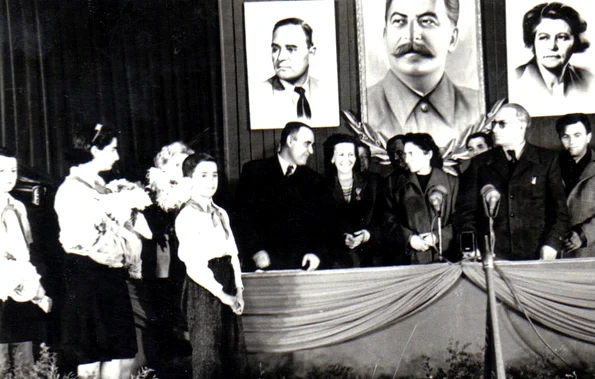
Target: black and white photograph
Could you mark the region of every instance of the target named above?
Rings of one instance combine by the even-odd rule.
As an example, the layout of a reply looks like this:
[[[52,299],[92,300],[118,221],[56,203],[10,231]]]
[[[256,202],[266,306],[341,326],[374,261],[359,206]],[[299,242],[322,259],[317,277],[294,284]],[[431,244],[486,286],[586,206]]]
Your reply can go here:
[[[533,117],[559,115],[576,112],[595,113],[595,104],[592,100],[595,96],[595,52],[591,44],[595,39],[595,3],[588,1],[572,0],[555,2],[507,0],[506,6],[507,53],[508,57],[508,84],[510,101],[523,105]]]
[[[412,379],[423,378],[546,379],[595,379],[595,142],[591,136],[595,118],[592,86],[595,0],[544,2],[536,0],[5,0],[0,2],[0,379]]]
[[[445,147],[450,141],[455,140],[471,125],[477,122],[485,110],[481,38],[481,27],[479,23],[479,0],[463,0],[455,2],[399,0],[388,3],[382,0],[358,1],[358,15],[361,19],[358,30],[360,57],[360,76],[362,120],[387,139],[396,134],[404,134],[408,132],[426,132],[433,136],[440,147]],[[457,7],[448,6],[456,3]]]
[[[288,121],[303,121],[314,127],[331,127],[339,125],[339,114],[334,3],[328,0],[318,1],[253,2],[245,3],[246,50],[249,92],[250,116],[250,125],[252,129],[282,129]]]

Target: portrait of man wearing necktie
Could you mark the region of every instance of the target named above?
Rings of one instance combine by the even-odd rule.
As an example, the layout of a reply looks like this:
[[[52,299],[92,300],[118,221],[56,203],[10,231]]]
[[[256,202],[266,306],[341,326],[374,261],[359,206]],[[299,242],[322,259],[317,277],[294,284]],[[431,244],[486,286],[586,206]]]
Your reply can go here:
[[[328,59],[318,60],[319,46],[315,44],[326,30],[314,32],[314,28],[305,19],[297,17],[284,17],[275,22],[269,35],[269,45],[273,74],[249,87],[250,117],[252,129],[259,129],[282,128],[287,122],[294,121],[305,122],[314,127],[338,126],[339,122],[338,96],[335,70],[335,77],[321,77],[316,75],[314,68],[317,64],[327,64]],[[256,4],[261,7],[263,3],[246,3],[246,10],[252,9],[247,5]],[[247,11],[246,14],[247,20],[252,13]],[[251,68],[249,59],[249,77]]]

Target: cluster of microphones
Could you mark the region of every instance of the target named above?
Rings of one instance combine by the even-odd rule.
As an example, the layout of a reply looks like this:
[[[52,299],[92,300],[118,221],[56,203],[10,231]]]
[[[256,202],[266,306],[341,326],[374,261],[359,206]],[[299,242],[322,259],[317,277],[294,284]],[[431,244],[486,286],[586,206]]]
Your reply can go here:
[[[487,184],[481,188],[480,193],[483,199],[483,204],[486,216],[490,219],[490,225],[491,225],[499,210],[501,194],[492,184]],[[442,185],[437,185],[431,189],[428,195],[428,201],[436,215],[439,221],[442,215],[444,200],[448,193],[447,188]],[[475,252],[475,245],[473,241],[469,242],[466,242],[466,246],[462,247],[463,251]],[[493,229],[490,233],[491,237],[489,240],[493,248],[494,240]],[[441,233],[439,233],[439,244],[441,244]],[[469,237],[474,240],[473,236]],[[490,226],[491,229],[494,226]],[[464,238],[461,239],[466,241]]]
[[[498,212],[501,196],[500,192],[491,184],[487,184],[481,189],[480,193],[483,198],[483,202],[486,215],[490,218],[495,218]],[[444,199],[448,192],[447,188],[441,185],[436,185],[430,192],[428,196],[428,201],[438,216],[441,216],[442,212],[442,206],[444,202]]]

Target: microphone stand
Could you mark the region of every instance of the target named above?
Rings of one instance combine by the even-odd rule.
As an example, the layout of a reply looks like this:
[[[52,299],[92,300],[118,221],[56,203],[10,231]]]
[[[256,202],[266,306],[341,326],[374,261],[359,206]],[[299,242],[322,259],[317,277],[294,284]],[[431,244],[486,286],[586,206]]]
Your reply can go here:
[[[437,212],[438,226],[438,246],[439,260],[442,261],[443,261],[442,235],[442,227],[441,216],[441,212]]]
[[[502,345],[500,339],[496,297],[493,277],[494,263],[494,250],[495,244],[494,221],[495,214],[491,216],[489,211],[486,206],[486,213],[489,219],[489,236],[485,236],[486,240],[486,248],[487,254],[483,261],[483,267],[485,271],[486,279],[486,288],[487,290],[493,342],[496,368],[496,379],[505,379],[505,375],[504,362],[502,354]]]

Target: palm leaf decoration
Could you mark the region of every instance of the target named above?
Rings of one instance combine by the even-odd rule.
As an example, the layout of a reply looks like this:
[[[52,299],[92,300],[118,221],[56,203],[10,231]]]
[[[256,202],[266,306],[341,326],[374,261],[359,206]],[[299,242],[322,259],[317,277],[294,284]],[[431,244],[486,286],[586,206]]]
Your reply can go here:
[[[361,122],[349,111],[343,110],[342,112],[352,130],[364,144],[370,147],[372,156],[377,158],[382,165],[389,165],[390,163],[386,149],[386,139],[366,124]]]
[[[442,149],[442,156],[444,163],[443,169],[447,172],[456,176],[457,174],[456,166],[462,161],[470,159],[466,146],[467,137],[474,133],[481,132],[489,133],[491,123],[495,115],[505,102],[505,97],[496,102],[489,112],[481,117],[477,122],[468,127],[458,140],[452,140],[447,146]],[[350,127],[363,143],[369,146],[373,157],[377,158],[380,164],[389,166],[390,162],[386,150],[386,138],[381,135],[368,125],[360,121],[349,111],[344,110],[342,112]]]

